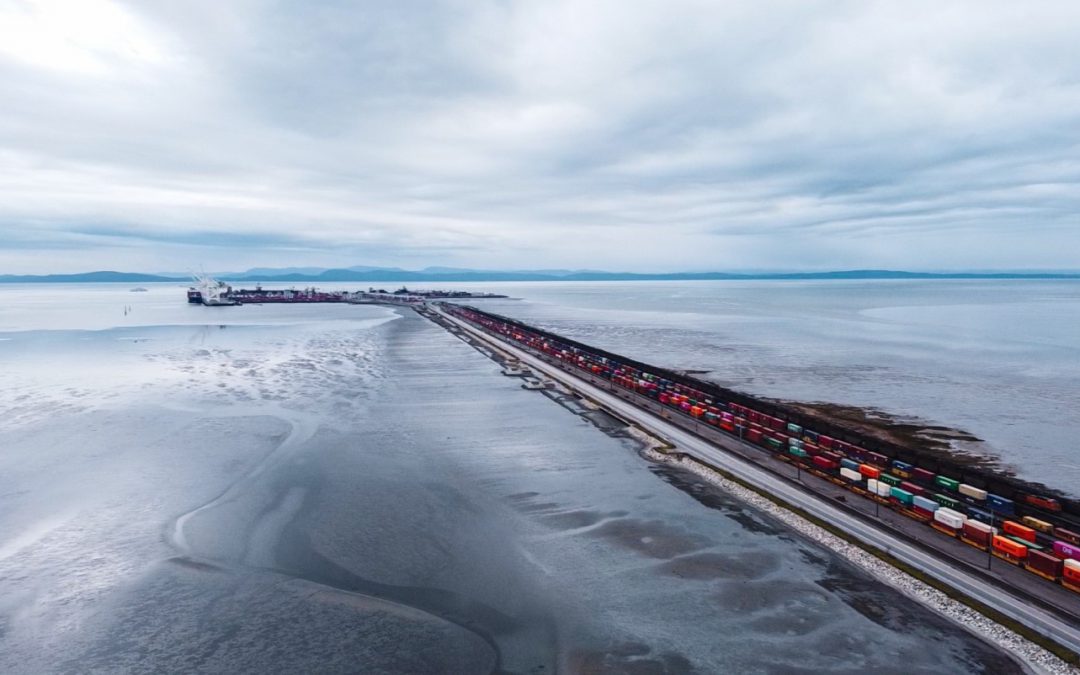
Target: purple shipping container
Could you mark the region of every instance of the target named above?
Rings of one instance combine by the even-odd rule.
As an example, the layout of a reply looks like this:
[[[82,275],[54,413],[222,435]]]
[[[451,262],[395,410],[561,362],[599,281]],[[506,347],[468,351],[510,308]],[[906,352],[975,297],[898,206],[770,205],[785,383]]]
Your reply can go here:
[[[1056,555],[1062,558],[1067,558],[1076,560],[1080,560],[1080,547],[1061,541],[1056,541],[1053,545],[1053,550]]]

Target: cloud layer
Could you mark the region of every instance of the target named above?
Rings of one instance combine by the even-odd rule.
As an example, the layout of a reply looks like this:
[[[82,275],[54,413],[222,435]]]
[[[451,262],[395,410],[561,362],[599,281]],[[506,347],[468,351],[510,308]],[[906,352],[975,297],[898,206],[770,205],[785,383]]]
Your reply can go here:
[[[1080,6],[1075,3],[964,3],[604,1],[303,2],[299,0],[171,3],[102,0],[0,1],[0,272],[70,271],[97,268],[168,270],[284,264],[598,268],[647,271],[888,267],[919,269],[1080,267]]]

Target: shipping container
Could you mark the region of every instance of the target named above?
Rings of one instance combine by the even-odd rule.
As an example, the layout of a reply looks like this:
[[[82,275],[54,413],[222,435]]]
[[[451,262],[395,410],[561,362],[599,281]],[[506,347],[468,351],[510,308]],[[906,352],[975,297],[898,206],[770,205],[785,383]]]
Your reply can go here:
[[[857,472],[859,468],[859,464],[852,460],[845,458],[840,461],[841,467]]]
[[[1062,575],[1062,585],[1065,587],[1075,591],[1080,592],[1080,561],[1069,559],[1063,560]]]
[[[969,518],[988,524],[993,524],[997,519],[992,513],[984,510],[973,507],[968,507],[967,511]]]
[[[822,448],[831,450],[834,446],[834,439],[828,436],[820,435],[817,442]]]
[[[963,515],[949,509],[943,507],[935,511],[932,526],[936,529],[951,536],[958,536],[962,530],[964,523],[966,519]]]
[[[877,495],[880,497],[889,497],[891,493],[892,486],[886,483],[879,480],[878,485],[878,490]]]
[[[795,434],[801,434],[802,430],[802,427],[796,424],[792,423],[787,423],[786,428],[790,433]]]
[[[952,509],[959,509],[961,505],[959,501],[957,500],[942,494],[935,494],[931,496],[937,503],[944,507]]]
[[[877,468],[867,464],[861,464],[858,469],[860,473],[868,478],[872,478],[877,479],[880,475],[880,470]]]
[[[804,458],[808,456],[801,448],[793,447],[789,447],[789,454],[797,457]]]
[[[965,542],[986,551],[989,546],[991,537],[993,533],[993,528],[983,523],[969,519],[963,523],[961,538]]]
[[[823,455],[819,455],[812,458],[814,465],[825,470],[834,470],[838,466],[838,462],[828,459]]]
[[[879,483],[876,479],[872,478],[867,478],[867,490],[873,494],[877,494],[877,487]]]
[[[911,464],[898,460],[893,460],[891,463],[891,468],[910,473],[914,468]]]
[[[888,457],[879,453],[867,451],[866,458],[867,463],[873,464],[879,467],[886,467],[888,464]]]
[[[1064,541],[1080,546],[1080,534],[1071,531],[1060,527],[1055,527],[1054,532],[1055,536]]]
[[[1034,529],[1045,533],[1052,534],[1054,529],[1052,523],[1029,516],[1025,516],[1021,518],[1021,522]]]
[[[1033,543],[1037,540],[1035,530],[1020,523],[1011,520],[1007,520],[1002,523],[1002,528],[1005,533]]]
[[[850,481],[855,482],[860,482],[862,479],[862,475],[858,472],[845,467],[841,467],[840,471],[840,475],[844,478]]]
[[[900,487],[912,493],[912,494],[926,496],[926,490],[922,487],[906,481],[900,483]]]
[[[928,471],[928,470],[916,467],[912,471],[912,479],[918,481],[928,484],[933,482],[934,476],[933,472]]]
[[[892,487],[890,490],[890,497],[899,503],[908,506],[913,505],[913,494],[899,487]]]
[[[1055,581],[1062,576],[1063,562],[1061,559],[1047,553],[1041,551],[1029,550],[1024,566],[1028,570],[1051,581]]]
[[[1080,560],[1080,546],[1075,545],[1067,542],[1059,541],[1055,541],[1052,548],[1055,555],[1059,557],[1076,560]]]
[[[756,429],[750,428],[747,433],[747,438],[750,442],[755,443],[762,443],[763,433],[761,429]]]
[[[779,451],[783,449],[783,445],[781,441],[771,436],[765,438],[766,444],[771,448],[775,450]]]
[[[1015,507],[1013,501],[1000,496],[987,493],[987,502],[992,511],[1007,515],[1013,515],[1015,512]]]
[[[880,481],[886,483],[891,486],[899,486],[902,481],[898,478],[886,473],[882,473],[878,476]]]
[[[1013,540],[1003,536],[994,535],[991,540],[992,544],[992,551],[995,556],[1016,564],[1024,560],[1027,556],[1027,547]]]
[[[965,484],[960,484],[958,488],[960,493],[974,499],[982,501],[987,499],[987,491]]]
[[[919,495],[914,495],[913,500],[914,506],[932,514],[941,507],[937,502]]]

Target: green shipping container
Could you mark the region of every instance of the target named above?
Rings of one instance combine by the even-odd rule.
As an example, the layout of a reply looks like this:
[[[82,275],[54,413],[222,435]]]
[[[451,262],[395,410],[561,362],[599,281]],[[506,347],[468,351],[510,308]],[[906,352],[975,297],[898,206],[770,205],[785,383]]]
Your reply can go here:
[[[879,481],[887,484],[891,486],[897,486],[903,481],[899,478],[885,473],[882,473],[879,477]]]
[[[933,494],[932,499],[942,506],[948,508],[956,510],[960,508],[960,502],[957,500],[941,494]]]
[[[1041,551],[1045,548],[1021,538],[1011,535],[1004,534],[1004,538],[1008,539],[1024,546],[1032,550]]]
[[[954,491],[958,491],[960,482],[940,475],[935,477],[935,483],[940,486],[948,490]]]
[[[898,487],[892,487],[890,490],[890,495],[898,500],[905,505],[909,505],[913,504],[913,494]]]
[[[794,434],[799,434],[802,432],[802,428],[800,426],[793,423],[787,423],[787,430]]]
[[[766,443],[772,448],[778,450],[782,449],[782,445],[781,441],[772,437],[766,438]]]

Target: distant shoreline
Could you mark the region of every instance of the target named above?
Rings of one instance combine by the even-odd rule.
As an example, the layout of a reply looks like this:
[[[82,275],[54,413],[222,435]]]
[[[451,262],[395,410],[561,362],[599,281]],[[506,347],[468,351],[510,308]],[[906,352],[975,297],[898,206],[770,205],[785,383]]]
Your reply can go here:
[[[219,279],[233,284],[280,283],[302,283],[309,284],[350,282],[411,283],[549,281],[721,281],[863,280],[1080,280],[1080,272],[1010,273],[937,273],[873,270],[744,274],[719,272],[655,274],[612,272],[586,272],[562,274],[548,274],[525,272],[489,272],[471,271],[431,273],[396,270],[381,270],[359,271],[342,269],[312,274],[221,275]],[[0,283],[191,283],[189,278],[136,273],[98,271],[77,274],[21,275],[0,275]]]

